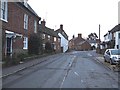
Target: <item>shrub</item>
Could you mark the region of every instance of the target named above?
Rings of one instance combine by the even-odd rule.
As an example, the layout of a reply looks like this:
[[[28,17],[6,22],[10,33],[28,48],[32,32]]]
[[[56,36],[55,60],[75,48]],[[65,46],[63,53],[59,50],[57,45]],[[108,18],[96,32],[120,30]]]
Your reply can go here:
[[[32,34],[32,36],[31,34],[28,42],[28,53],[31,54],[39,54],[40,52],[41,49],[42,51],[42,40],[40,36],[36,34]]]

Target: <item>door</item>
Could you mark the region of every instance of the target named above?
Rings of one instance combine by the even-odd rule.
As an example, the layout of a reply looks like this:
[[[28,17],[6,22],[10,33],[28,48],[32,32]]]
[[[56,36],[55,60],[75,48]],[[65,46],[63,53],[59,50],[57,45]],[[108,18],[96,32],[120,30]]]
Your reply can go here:
[[[7,38],[7,56],[11,56],[12,54],[12,39],[11,38]]]

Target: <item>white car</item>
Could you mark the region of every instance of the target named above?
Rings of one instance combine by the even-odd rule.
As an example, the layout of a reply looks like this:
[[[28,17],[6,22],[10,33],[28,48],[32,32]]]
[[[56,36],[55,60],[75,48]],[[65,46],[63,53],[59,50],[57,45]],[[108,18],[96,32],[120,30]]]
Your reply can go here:
[[[110,62],[111,66],[113,64],[118,64],[120,61],[120,49],[107,49],[104,54],[104,61],[106,62]]]

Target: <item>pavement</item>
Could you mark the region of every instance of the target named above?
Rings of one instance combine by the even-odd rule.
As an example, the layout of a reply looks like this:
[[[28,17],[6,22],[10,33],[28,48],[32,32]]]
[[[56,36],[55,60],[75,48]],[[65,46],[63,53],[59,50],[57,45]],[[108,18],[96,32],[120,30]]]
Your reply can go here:
[[[38,64],[40,64],[40,63],[45,61],[49,59],[47,57],[45,58],[41,58],[28,61],[30,62],[25,62],[21,63],[18,65],[5,68],[2,69],[2,76],[0,78],[3,78],[11,75],[23,70]],[[110,65],[109,63],[104,62],[104,59],[102,55],[98,55],[98,57],[96,57],[96,61],[103,64],[111,70],[118,71],[118,69],[116,69],[114,65]]]
[[[2,68],[2,76],[0,76],[0,78],[3,78],[11,75],[21,71],[28,68],[41,63],[48,60],[49,58],[50,57],[55,55],[50,55],[50,56],[45,57],[47,56],[45,56],[41,58],[39,58],[25,62],[21,62],[20,64],[13,66]],[[54,54],[56,55],[58,54]]]
[[[120,67],[118,67],[115,65],[110,65],[110,63],[106,62],[104,62],[104,60],[103,55],[98,55],[98,57],[96,57],[96,59],[99,63],[103,64],[103,65],[111,70],[116,72],[120,71]]]

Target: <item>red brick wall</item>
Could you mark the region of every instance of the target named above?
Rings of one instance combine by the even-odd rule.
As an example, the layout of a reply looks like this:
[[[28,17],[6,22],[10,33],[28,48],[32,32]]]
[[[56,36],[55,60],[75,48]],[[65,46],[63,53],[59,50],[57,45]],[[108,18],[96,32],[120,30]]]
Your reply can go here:
[[[5,30],[11,31],[16,33],[21,34],[24,36],[24,35],[28,35],[28,38],[30,34],[34,33],[34,21],[36,18],[38,25],[39,23],[39,19],[41,19],[35,16],[35,15],[30,12],[25,8],[21,5],[15,2],[8,2],[8,22],[4,22],[3,20],[2,25],[3,32],[5,32]],[[13,50],[15,49],[19,49],[23,50],[23,37],[15,40],[13,40]],[[28,16],[28,28],[27,32],[25,32],[24,27],[24,14],[27,14]],[[4,46],[5,48],[5,43]]]

